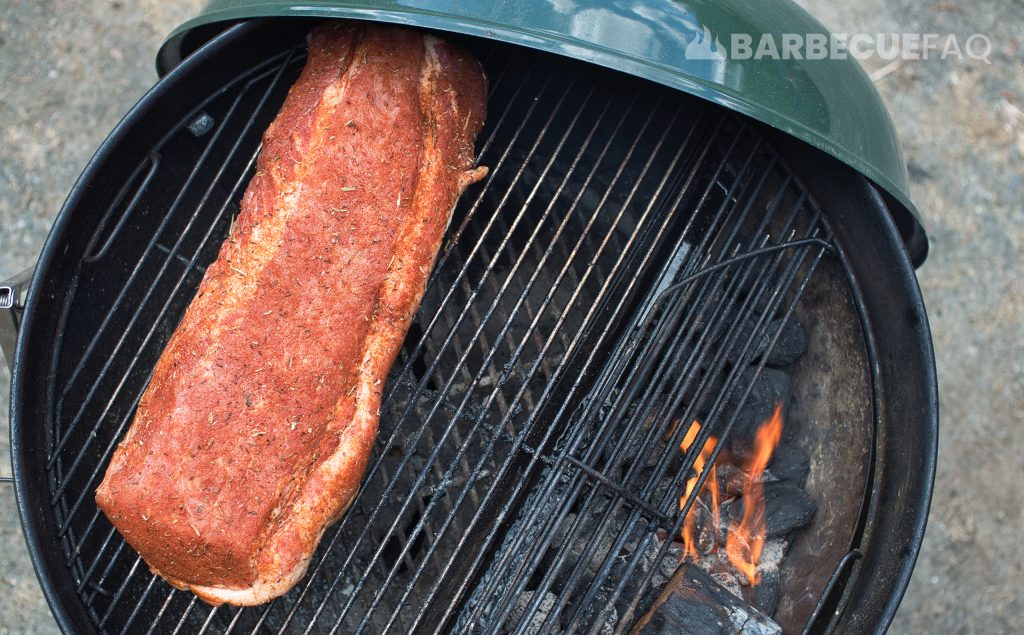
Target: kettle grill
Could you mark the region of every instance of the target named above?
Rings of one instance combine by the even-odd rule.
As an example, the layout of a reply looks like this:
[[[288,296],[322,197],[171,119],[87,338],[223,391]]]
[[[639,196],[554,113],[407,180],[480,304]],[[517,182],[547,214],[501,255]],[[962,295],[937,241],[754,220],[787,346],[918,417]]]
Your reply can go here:
[[[66,632],[629,632],[645,612],[645,593],[699,491],[678,501],[698,451],[678,452],[683,420],[705,421],[696,449],[713,433],[725,442],[789,323],[797,319],[807,331],[807,352],[793,367],[787,434],[811,459],[807,490],[819,503],[812,525],[795,535],[783,565],[777,621],[786,632],[884,632],[897,609],[923,537],[935,468],[938,393],[927,318],[913,269],[927,256],[927,241],[909,196],[906,171],[890,119],[865,73],[851,60],[730,60],[724,45],[730,34],[825,33],[821,26],[791,2],[774,3],[770,12],[741,1],[550,2],[261,2],[214,0],[205,13],[175,30],[157,54],[161,78],[102,144],[67,198],[34,268],[0,288],[0,344],[12,368],[11,449],[16,493],[30,555],[57,623]],[[489,114],[476,146],[491,175],[460,199],[424,300],[387,385],[378,442],[359,496],[346,516],[327,531],[304,579],[285,596],[259,608],[211,607],[155,577],[96,508],[92,497],[159,356],[226,235],[258,154],[262,134],[302,67],[309,28],[326,19],[372,20],[432,30],[474,52],[490,77]]]

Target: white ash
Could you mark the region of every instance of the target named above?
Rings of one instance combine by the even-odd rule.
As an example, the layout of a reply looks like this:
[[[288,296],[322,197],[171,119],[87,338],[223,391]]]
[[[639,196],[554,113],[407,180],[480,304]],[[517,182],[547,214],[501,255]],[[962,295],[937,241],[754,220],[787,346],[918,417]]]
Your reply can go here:
[[[778,568],[785,554],[785,551],[788,546],[788,542],[782,539],[777,538],[766,541],[762,550],[757,570],[762,571],[773,568]]]
[[[526,635],[535,635],[539,633],[544,622],[557,602],[558,597],[553,592],[546,592],[537,609],[531,618],[525,631]],[[525,591],[518,596],[505,624],[505,630],[512,630],[519,624],[533,600],[536,591]]]

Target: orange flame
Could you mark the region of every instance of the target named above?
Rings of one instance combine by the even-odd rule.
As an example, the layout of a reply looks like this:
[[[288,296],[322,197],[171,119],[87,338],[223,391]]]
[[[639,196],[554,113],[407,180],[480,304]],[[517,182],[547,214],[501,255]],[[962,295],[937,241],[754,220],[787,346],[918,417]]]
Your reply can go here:
[[[759,583],[760,577],[757,567],[764,543],[765,531],[764,517],[765,505],[762,481],[763,473],[780,441],[783,423],[781,403],[775,409],[772,416],[756,430],[753,456],[744,468],[749,477],[743,492],[744,513],[741,521],[730,526],[726,541],[725,550],[732,565],[745,576],[751,585]]]
[[[709,436],[694,464],[695,475],[687,480],[684,494],[680,498],[680,508],[682,508],[696,485],[697,481],[717,443],[717,439],[713,436]],[[684,557],[688,557],[698,560],[696,528],[696,501],[690,509],[684,522],[682,536],[684,548]],[[713,521],[712,527],[717,529],[719,521],[719,491],[714,463],[712,464],[708,478],[698,496],[705,491],[710,491],[712,501],[711,506]],[[680,443],[681,450],[685,454],[695,440],[701,428],[699,422],[695,420]],[[713,535],[718,530],[713,529]]]

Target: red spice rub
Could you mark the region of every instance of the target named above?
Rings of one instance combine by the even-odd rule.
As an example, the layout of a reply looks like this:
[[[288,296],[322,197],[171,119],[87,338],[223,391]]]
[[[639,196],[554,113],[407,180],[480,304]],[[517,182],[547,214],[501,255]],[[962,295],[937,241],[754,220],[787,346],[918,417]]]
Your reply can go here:
[[[284,593],[300,579],[324,530],[346,511],[357,491],[374,444],[384,383],[420,301],[455,202],[465,187],[485,176],[485,168],[473,169],[473,140],[485,117],[486,80],[478,63],[468,54],[433,37],[397,27],[333,23],[313,30],[304,71],[264,136],[264,145],[232,232],[156,366],[131,427],[117,449],[96,496],[98,506],[158,575],[212,603],[259,604]]]

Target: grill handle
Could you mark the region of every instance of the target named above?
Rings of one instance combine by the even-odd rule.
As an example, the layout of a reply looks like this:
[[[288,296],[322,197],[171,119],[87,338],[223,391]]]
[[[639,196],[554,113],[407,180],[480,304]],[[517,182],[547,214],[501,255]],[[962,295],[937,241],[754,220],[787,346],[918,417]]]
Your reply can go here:
[[[0,283],[0,348],[9,368],[13,371],[14,358],[17,336],[23,315],[28,287],[34,271],[33,266]]]

